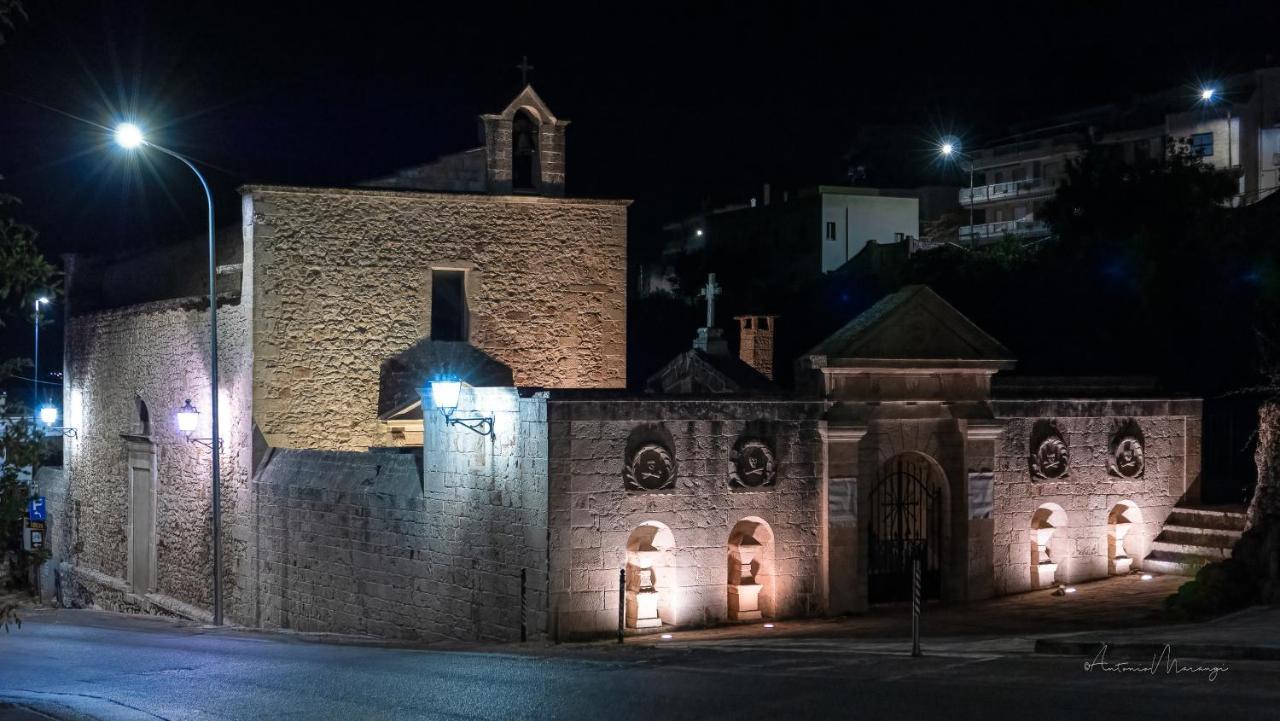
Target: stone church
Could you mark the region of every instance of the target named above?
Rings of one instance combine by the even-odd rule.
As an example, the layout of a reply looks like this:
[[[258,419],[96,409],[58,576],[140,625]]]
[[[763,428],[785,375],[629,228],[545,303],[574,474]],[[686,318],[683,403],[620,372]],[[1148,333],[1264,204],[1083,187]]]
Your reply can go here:
[[[912,563],[921,562],[925,595],[945,601],[978,599],[1177,563],[1156,541],[1179,501],[1193,500],[1199,467],[1200,403],[1127,379],[1017,378],[1011,353],[927,287],[904,287],[797,359],[772,358],[773,317],[739,317],[740,355],[731,354],[711,308],[691,347],[635,392],[626,391],[626,201],[566,197],[566,126],[528,86],[502,112],[481,117],[482,146],[352,188],[245,186],[240,227],[222,235],[218,269],[221,428],[200,415],[195,432],[181,433],[172,418],[181,406],[208,407],[208,311],[199,246],[69,262],[65,383],[66,487],[50,492],[59,585],[64,602],[207,619],[212,601],[210,453],[221,452],[226,616],[236,624],[422,639],[580,638],[629,631],[858,612],[907,597]],[[773,364],[796,361],[795,389],[772,383]],[[714,279],[704,297],[715,306]]]

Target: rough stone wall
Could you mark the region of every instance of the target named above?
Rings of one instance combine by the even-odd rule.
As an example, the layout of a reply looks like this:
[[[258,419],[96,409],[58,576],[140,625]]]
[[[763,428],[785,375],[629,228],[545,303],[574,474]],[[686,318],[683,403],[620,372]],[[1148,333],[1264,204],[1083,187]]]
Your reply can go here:
[[[518,640],[521,626],[521,569],[525,569],[528,637],[539,638],[546,626],[546,451],[545,400],[518,397],[514,389],[468,389],[455,416],[491,413],[495,419],[495,437],[489,438],[457,426],[446,427],[440,414],[428,408],[425,457],[426,491],[420,456],[392,451],[352,452],[276,450],[253,484],[255,514],[244,533],[255,536],[257,565],[245,569],[244,594],[236,598],[237,617],[252,625],[430,640]]]
[[[513,369],[516,385],[540,387],[622,387],[625,383],[625,289],[626,203],[619,201],[590,201],[527,197],[276,188],[246,189],[245,215],[253,249],[245,261],[254,267],[254,418],[271,446],[358,451],[377,442],[376,410],[380,362],[430,334],[431,268],[465,269],[471,343]]]
[[[203,608],[211,607],[212,528],[209,448],[187,441],[175,426],[174,413],[188,397],[202,412],[196,437],[210,438],[208,362],[209,338],[207,303],[177,299],[70,317],[66,329],[64,408],[66,425],[77,429],[77,437],[65,439],[64,466],[68,480],[62,517],[56,520],[71,529],[64,555],[71,566],[127,582],[130,487],[125,435],[135,436],[135,444],[151,443],[155,454],[155,588],[150,592]],[[234,517],[242,511],[250,464],[248,321],[244,306],[225,304],[218,308],[224,533],[224,556],[228,577],[244,560],[245,544],[228,534]],[[73,574],[84,587],[76,590],[82,599],[110,607],[119,605],[147,609],[147,603],[103,586],[90,574]],[[150,415],[150,440],[140,438],[136,398],[144,400]],[[141,598],[148,589],[128,589]]]
[[[1199,401],[1171,401],[1093,402],[1061,401],[1030,404],[998,403],[998,413],[1009,421],[995,444],[994,491],[994,576],[997,595],[1031,589],[1031,525],[1033,513],[1044,503],[1058,504],[1067,514],[1067,526],[1055,531],[1050,543],[1051,558],[1058,563],[1056,582],[1067,583],[1108,576],[1109,513],[1122,501],[1131,501],[1139,508],[1143,520],[1131,528],[1124,544],[1136,570],[1173,507],[1198,474]],[[1040,419],[1053,420],[1069,450],[1068,476],[1053,480],[1033,479],[1028,462],[1033,425]],[[1145,472],[1133,480],[1108,473],[1112,439],[1119,425],[1128,420],[1136,422],[1144,438]]]
[[[773,531],[771,612],[778,618],[820,613],[822,605],[822,518],[824,498],[824,446],[820,433],[820,404],[742,400],[558,400],[554,392],[548,402],[550,468],[551,634],[561,639],[612,633],[617,627],[619,570],[627,564],[627,544],[632,531],[646,521],[661,522],[671,530],[675,546],[665,553],[657,572],[665,596],[663,618],[668,625],[694,626],[727,619],[728,540],[735,523],[749,517],[762,518]],[[634,441],[638,432],[667,438],[677,467],[675,488],[668,491],[626,491],[622,475],[629,441]],[[730,488],[730,450],[744,434],[769,440],[777,461],[777,486],[757,489]]]

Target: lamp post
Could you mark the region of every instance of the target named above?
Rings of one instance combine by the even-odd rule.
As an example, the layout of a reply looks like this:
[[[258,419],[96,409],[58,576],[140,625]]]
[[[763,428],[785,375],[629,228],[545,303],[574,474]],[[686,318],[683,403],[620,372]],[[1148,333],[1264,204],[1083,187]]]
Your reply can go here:
[[[972,156],[959,150],[957,142],[947,140],[939,143],[939,154],[946,159],[954,157],[968,162],[969,184],[969,225],[971,242],[976,246],[976,232],[974,228],[974,162]]]
[[[222,584],[222,556],[220,518],[220,446],[218,442],[219,426],[218,343],[217,337],[216,272],[214,222],[214,204],[209,186],[205,178],[191,161],[176,152],[148,141],[139,127],[132,123],[123,123],[115,130],[115,140],[120,146],[131,150],[142,147],[152,148],[178,160],[191,170],[199,181],[206,196],[208,216],[208,285],[210,328],[210,378],[211,394],[210,398],[212,478],[213,604],[213,625],[223,625]]]
[[[34,328],[33,375],[32,384],[33,388],[32,407],[33,419],[40,407],[39,370],[39,344],[41,313],[41,306],[49,303],[49,298],[41,296],[34,301]]]
[[[1228,171],[1233,167],[1232,128],[1232,115],[1230,103],[1224,101],[1226,110],[1227,147],[1228,153]],[[1203,87],[1200,92],[1200,98],[1202,103],[1206,105],[1212,105],[1220,94],[1216,87]]]

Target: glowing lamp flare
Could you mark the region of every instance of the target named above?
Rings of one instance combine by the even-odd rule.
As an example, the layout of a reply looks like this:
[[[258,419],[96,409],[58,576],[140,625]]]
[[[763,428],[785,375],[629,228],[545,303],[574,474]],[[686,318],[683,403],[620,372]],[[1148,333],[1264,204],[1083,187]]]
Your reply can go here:
[[[197,408],[192,405],[190,399],[187,399],[183,407],[178,410],[176,417],[179,430],[188,435],[195,432],[197,428],[199,417],[199,412]]]
[[[1202,101],[1207,102],[1212,100],[1216,93],[1216,90],[1212,88],[1203,88],[1200,93],[1200,97]]]
[[[58,415],[58,410],[54,405],[47,404],[40,408],[39,415],[41,422],[48,426],[52,426],[57,421]]]
[[[940,147],[940,151],[942,155],[946,156],[950,156],[954,152],[955,148],[953,144],[949,142],[944,142]]]
[[[146,142],[144,136],[140,128],[135,124],[126,122],[119,125],[116,130],[114,135],[116,143],[122,147],[128,149],[134,149]]]
[[[444,379],[431,381],[431,392],[434,405],[447,415],[452,413],[458,405],[462,383],[455,379]]]

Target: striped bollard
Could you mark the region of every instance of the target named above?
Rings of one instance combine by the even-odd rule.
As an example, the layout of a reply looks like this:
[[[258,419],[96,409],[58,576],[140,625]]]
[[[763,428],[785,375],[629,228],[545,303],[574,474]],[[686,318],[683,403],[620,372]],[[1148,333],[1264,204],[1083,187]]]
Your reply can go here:
[[[919,632],[920,632],[919,624],[921,609],[921,567],[919,557],[913,560],[912,589],[912,656],[917,657],[921,656]]]

